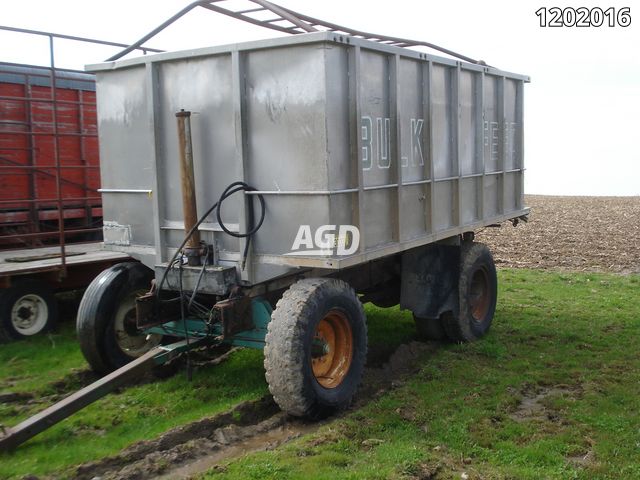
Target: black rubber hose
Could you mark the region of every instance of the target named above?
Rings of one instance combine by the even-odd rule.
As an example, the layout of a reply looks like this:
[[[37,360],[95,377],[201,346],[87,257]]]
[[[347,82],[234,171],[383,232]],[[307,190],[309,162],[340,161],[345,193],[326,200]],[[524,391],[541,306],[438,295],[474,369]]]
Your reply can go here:
[[[238,238],[249,238],[245,245],[241,269],[244,270],[249,248],[251,236],[257,232],[264,222],[266,209],[264,199],[261,195],[257,195],[260,202],[261,210],[261,216],[257,225],[253,226],[254,220],[253,199],[250,200],[248,211],[248,222],[249,230],[245,233],[238,233],[230,231],[224,224],[221,217],[221,207],[224,199],[239,191],[258,191],[256,189],[243,182],[238,181],[231,184],[226,188],[217,203],[216,215],[218,223],[223,231],[229,235]]]
[[[246,242],[243,257],[242,269],[244,269],[250,242],[250,237],[256,233],[262,225],[264,221],[266,213],[266,208],[263,196],[258,194],[257,196],[259,200],[261,208],[261,212],[260,219],[257,225],[253,225],[254,221],[253,200],[249,203],[248,216],[249,231],[245,233],[235,232],[230,231],[224,224],[221,219],[221,206],[224,200],[230,196],[240,191],[257,191],[257,189],[248,185],[244,182],[239,181],[231,184],[224,190],[219,200],[210,207],[200,218],[197,222],[187,233],[181,244],[176,251],[172,258],[168,263],[169,266],[173,264],[188,241],[197,229],[212,212],[216,209],[216,216],[222,230],[226,233],[237,238],[245,238],[249,237],[249,241]],[[166,280],[168,273],[170,267],[167,267],[156,290],[156,294],[159,298],[160,292]]]

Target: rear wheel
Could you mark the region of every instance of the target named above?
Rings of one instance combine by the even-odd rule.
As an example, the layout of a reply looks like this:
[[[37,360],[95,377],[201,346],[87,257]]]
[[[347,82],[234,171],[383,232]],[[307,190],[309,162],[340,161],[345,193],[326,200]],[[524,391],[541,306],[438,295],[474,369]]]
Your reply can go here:
[[[3,291],[0,295],[0,338],[13,339],[24,339],[53,329],[57,321],[58,313],[57,302],[50,288],[43,283],[35,281],[23,281]]]
[[[149,290],[153,274],[151,270],[139,263],[121,263],[104,271],[94,279],[85,292],[79,307],[77,319],[77,332],[82,353],[94,371],[101,374],[106,374],[141,356],[160,343],[162,339],[162,335],[146,335],[137,330],[135,304],[136,298]]]
[[[461,254],[459,282],[459,312],[457,316],[450,312],[443,315],[442,324],[448,336],[452,341],[461,342],[472,341],[485,335],[490,327],[494,316],[497,300],[497,275],[493,258],[487,246],[480,243],[464,243],[461,249]]]
[[[301,280],[288,289],[278,303],[268,327],[264,352],[266,376],[270,391],[281,408],[288,413],[296,416],[321,417],[335,410],[348,406],[360,383],[365,363],[367,347],[367,333],[365,316],[361,303],[352,288],[342,280],[321,278]]]

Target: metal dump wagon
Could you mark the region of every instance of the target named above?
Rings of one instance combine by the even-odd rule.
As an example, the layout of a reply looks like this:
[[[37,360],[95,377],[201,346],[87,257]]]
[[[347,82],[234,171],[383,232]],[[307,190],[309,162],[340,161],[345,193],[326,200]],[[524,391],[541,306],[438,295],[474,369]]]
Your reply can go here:
[[[138,257],[144,264],[131,269],[142,278],[131,291],[149,289],[153,275],[157,292],[138,299],[138,321],[142,325],[156,324],[154,340],[183,332],[185,320],[194,339],[212,329],[228,342],[265,346],[265,365],[271,390],[279,404],[293,413],[306,414],[318,405],[345,403],[360,379],[366,346],[366,330],[361,300],[413,310],[423,331],[441,330],[453,340],[469,340],[484,333],[490,324],[496,300],[495,269],[486,248],[472,242],[474,229],[527,215],[523,202],[522,88],[528,77],[326,32],[168,54],[90,66],[96,75],[105,222],[105,246]],[[218,203],[197,228],[200,241],[181,246],[186,231],[192,231],[195,219]],[[93,322],[88,312],[97,301],[90,291],[81,311],[81,321]],[[240,193],[225,201],[224,190],[235,183]],[[108,359],[93,366],[101,370],[121,365]],[[119,289],[121,282],[117,268],[106,274]],[[108,282],[93,286],[103,292]]]
[[[474,230],[527,216],[523,200],[523,87],[529,78],[484,65],[440,57],[402,48],[408,41],[384,42],[329,31],[282,38],[112,61],[87,67],[96,75],[103,201],[105,248],[129,254],[141,262],[120,264],[103,272],[88,288],[77,315],[80,346],[94,370],[104,373],[120,368],[103,381],[109,383],[126,373],[165,361],[172,353],[221,342],[264,349],[266,377],[275,401],[290,414],[314,417],[348,405],[361,380],[367,349],[367,330],[363,302],[385,307],[397,305],[413,313],[418,331],[425,338],[460,342],[473,340],[488,332],[496,306],[497,279],[494,262],[487,247],[474,241]]]

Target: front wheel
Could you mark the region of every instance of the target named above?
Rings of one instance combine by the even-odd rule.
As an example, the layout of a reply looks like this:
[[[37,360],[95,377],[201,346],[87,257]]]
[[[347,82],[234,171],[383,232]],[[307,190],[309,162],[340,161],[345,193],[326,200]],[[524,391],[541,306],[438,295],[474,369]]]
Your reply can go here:
[[[367,333],[366,320],[362,305],[352,288],[342,280],[322,278],[302,280],[291,286],[277,304],[269,324],[264,353],[266,376],[270,391],[281,409],[292,415],[316,418],[348,406],[360,383],[365,365],[367,346]]]
[[[135,304],[136,298],[149,290],[153,276],[153,272],[140,263],[122,263],[105,270],[94,279],[85,292],[79,307],[77,319],[77,333],[82,353],[93,370],[100,374],[106,374],[121,367],[144,354],[161,343],[162,335],[146,335],[137,329]]]

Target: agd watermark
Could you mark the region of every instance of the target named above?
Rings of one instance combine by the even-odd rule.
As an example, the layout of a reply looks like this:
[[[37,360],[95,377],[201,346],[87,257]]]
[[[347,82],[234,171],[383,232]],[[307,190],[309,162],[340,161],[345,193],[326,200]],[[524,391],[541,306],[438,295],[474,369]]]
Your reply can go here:
[[[354,254],[359,249],[360,235],[359,230],[356,226],[350,225],[321,225],[313,233],[310,225],[300,225],[299,229],[291,247],[291,251],[284,255],[325,256],[346,256]]]

